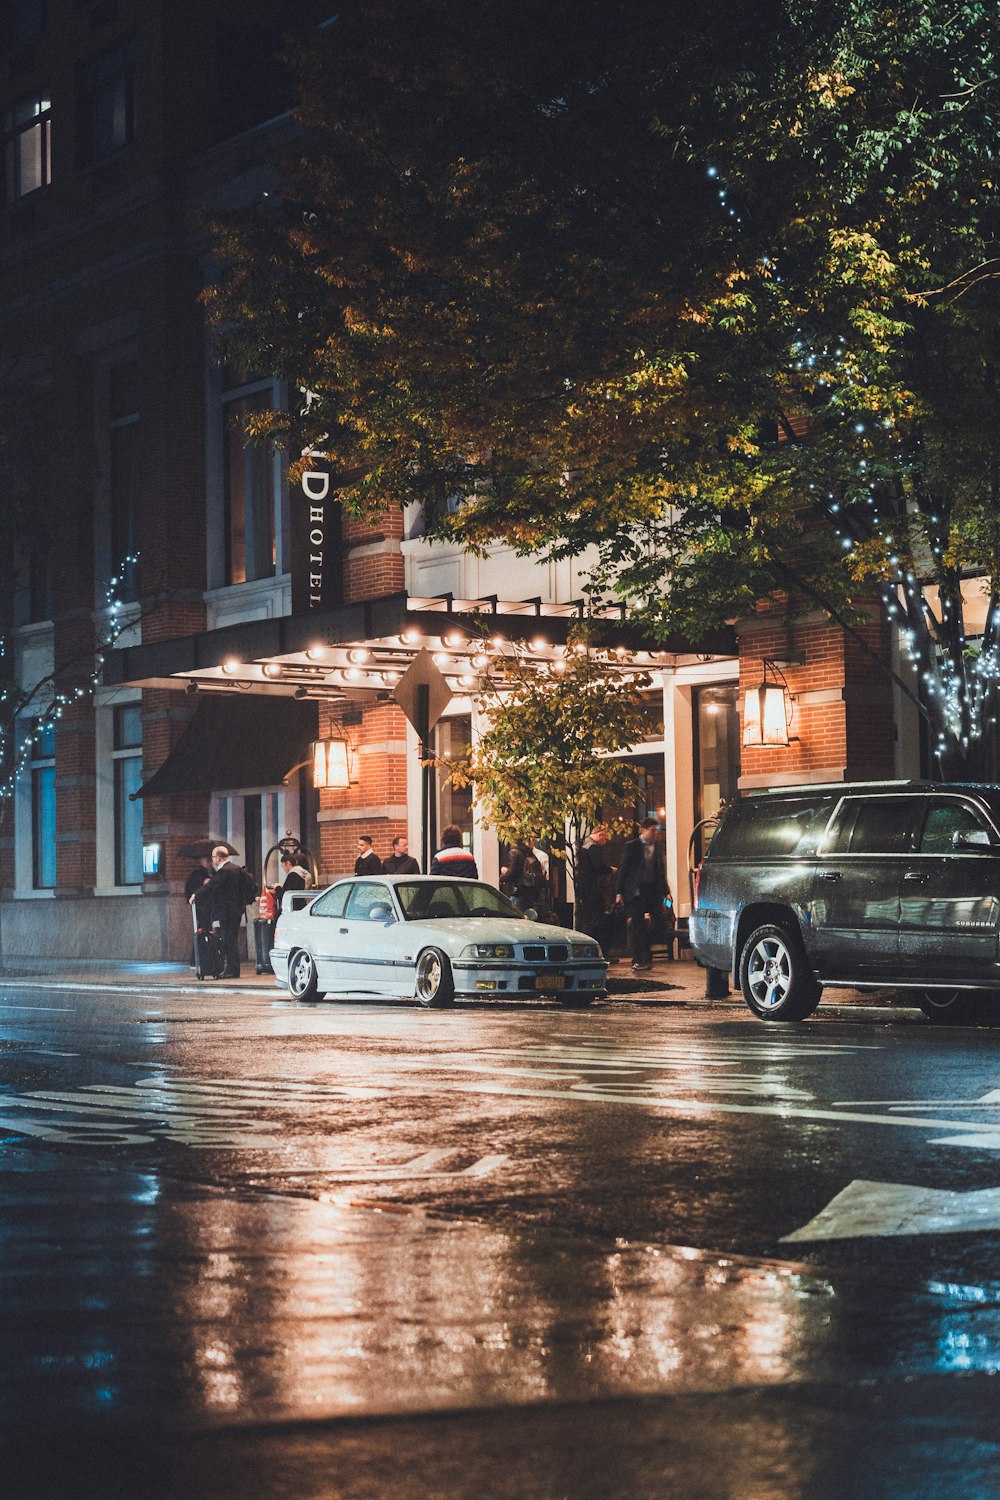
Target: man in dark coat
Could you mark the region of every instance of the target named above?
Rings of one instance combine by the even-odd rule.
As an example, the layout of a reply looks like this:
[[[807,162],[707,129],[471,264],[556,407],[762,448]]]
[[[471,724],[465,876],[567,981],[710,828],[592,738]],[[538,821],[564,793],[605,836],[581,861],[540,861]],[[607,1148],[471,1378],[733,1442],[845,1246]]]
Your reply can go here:
[[[233,863],[225,846],[217,846],[212,853],[213,875],[211,881],[211,926],[219,930],[224,956],[225,965],[221,978],[240,978],[239,929],[246,910],[243,903],[242,878],[239,867]]]
[[[379,875],[382,871],[382,863],[372,847],[373,843],[372,836],[362,835],[358,839],[358,855],[355,862],[355,874],[361,876]]]
[[[658,843],[659,824],[655,818],[647,817],[641,823],[639,837],[628,842],[625,846],[618,874],[616,904],[624,906],[627,918],[633,973],[651,969],[651,927],[662,918],[663,907],[669,896],[663,853]]]
[[[382,872],[391,875],[412,875],[421,873],[419,863],[408,853],[408,839],[406,835],[400,835],[392,840],[392,853],[382,861]]]
[[[594,828],[582,845],[575,875],[575,897],[574,926],[597,940],[606,951],[608,936],[608,907],[610,899],[610,880],[613,872],[606,859],[604,852],[608,841],[608,830],[602,824]]]

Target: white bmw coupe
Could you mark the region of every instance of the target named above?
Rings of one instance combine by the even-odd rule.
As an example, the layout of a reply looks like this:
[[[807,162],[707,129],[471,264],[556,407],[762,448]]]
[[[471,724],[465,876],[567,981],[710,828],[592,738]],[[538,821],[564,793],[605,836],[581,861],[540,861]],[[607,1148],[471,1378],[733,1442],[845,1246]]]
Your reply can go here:
[[[277,981],[301,1001],[315,1001],[330,993],[340,996],[393,996],[413,998],[424,1007],[448,1006],[455,998],[555,998],[567,1006],[581,1006],[606,993],[607,964],[597,943],[583,933],[533,921],[489,884],[456,877],[414,876],[344,878],[301,905],[281,911],[271,956]]]

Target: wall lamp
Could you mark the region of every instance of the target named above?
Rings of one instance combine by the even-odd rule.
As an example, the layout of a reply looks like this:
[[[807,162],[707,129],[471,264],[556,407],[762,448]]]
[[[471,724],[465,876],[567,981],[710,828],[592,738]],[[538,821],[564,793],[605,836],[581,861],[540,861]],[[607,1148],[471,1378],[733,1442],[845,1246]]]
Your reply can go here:
[[[357,753],[345,734],[315,741],[312,747],[313,784],[316,789],[347,789],[357,778]]]
[[[742,743],[744,747],[786,747],[797,737],[788,735],[791,722],[791,697],[781,667],[785,665],[804,665],[804,653],[789,653],[784,657],[777,659],[763,658],[763,678],[759,685],[746,691],[744,703],[744,726]]]

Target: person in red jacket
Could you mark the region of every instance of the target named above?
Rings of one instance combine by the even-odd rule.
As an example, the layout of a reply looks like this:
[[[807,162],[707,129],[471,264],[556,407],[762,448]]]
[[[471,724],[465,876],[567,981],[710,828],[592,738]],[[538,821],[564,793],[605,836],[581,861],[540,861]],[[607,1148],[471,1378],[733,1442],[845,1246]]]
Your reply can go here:
[[[432,875],[460,876],[468,878],[478,879],[478,869],[472,854],[464,848],[461,830],[457,825],[448,825],[442,832],[442,846],[432,859],[430,871]]]

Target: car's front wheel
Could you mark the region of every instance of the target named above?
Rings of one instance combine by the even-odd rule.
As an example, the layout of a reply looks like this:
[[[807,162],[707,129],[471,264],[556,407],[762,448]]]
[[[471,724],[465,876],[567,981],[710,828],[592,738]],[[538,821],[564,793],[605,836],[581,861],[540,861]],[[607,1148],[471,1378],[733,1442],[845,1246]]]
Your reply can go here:
[[[805,952],[798,936],[777,925],[764,925],[752,932],[742,948],[739,964],[739,981],[747,1006],[757,1018],[772,1021],[800,1021],[811,1015],[819,1003],[821,988],[809,968]]]
[[[305,1002],[313,1002],[323,998],[323,992],[318,991],[318,976],[315,961],[311,955],[304,950],[296,950],[291,954],[288,964],[288,985],[291,995],[298,1000]]]
[[[988,1003],[978,992],[951,987],[925,989],[917,995],[917,1004],[931,1024],[950,1025],[966,1025],[975,1024],[985,1018],[984,1013]]]
[[[415,976],[415,998],[424,1007],[443,1007],[451,1004],[454,998],[454,982],[451,965],[447,955],[437,948],[428,948],[421,953],[417,961]]]

